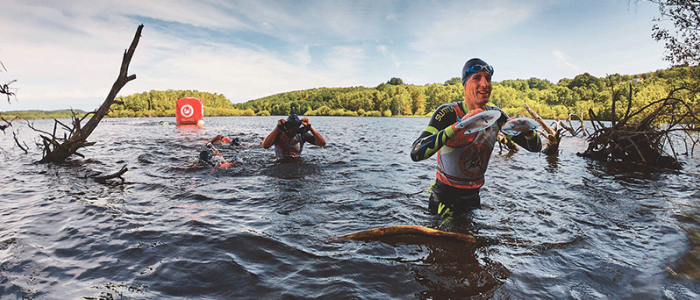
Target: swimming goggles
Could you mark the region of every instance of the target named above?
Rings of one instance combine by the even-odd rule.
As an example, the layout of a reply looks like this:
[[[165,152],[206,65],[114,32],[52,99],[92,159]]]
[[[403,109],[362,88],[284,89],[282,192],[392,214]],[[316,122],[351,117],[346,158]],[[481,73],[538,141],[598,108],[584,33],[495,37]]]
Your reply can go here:
[[[479,64],[475,64],[469,68],[467,75],[473,74],[481,72],[489,72],[492,76],[494,71],[492,67],[493,66],[487,65],[489,64],[483,65]]]

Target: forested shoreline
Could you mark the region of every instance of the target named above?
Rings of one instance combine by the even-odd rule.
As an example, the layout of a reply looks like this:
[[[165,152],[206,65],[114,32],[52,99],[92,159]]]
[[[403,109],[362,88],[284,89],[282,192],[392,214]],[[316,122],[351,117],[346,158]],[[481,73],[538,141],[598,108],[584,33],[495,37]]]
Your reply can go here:
[[[124,105],[114,105],[106,117],[171,117],[175,115],[175,100],[185,97],[195,97],[203,100],[205,116],[259,116],[296,114],[310,116],[429,116],[439,105],[463,100],[463,91],[460,79],[456,77],[441,83],[435,83],[423,85],[404,84],[398,77],[374,87],[319,88],[281,93],[241,103],[233,104],[222,94],[185,90],[150,91],[116,98]],[[585,72],[572,79],[562,79],[556,83],[535,78],[494,82],[490,104],[500,107],[510,115],[528,115],[524,108],[526,103],[545,119],[567,118],[570,113],[580,115],[589,120],[588,112],[589,108],[602,120],[611,120],[613,93],[619,93],[617,115],[625,110],[632,90],[632,109],[642,107],[656,100],[664,98],[672,88],[681,86],[700,72],[700,67],[676,67],[669,69],[635,75],[611,75],[600,79]],[[47,111],[32,110],[28,111],[2,112],[5,119],[18,116],[24,119],[71,117],[71,110]],[[698,99],[686,99],[698,107]]]

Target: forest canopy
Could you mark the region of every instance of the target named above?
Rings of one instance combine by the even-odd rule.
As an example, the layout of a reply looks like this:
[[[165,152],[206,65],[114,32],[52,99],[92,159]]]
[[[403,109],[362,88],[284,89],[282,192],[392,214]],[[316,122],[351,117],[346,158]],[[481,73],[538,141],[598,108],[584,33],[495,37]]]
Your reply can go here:
[[[125,104],[113,106],[106,117],[171,117],[175,115],[175,100],[185,97],[195,97],[203,100],[205,116],[258,116],[295,114],[310,116],[428,116],[440,105],[464,100],[464,94],[460,79],[456,77],[443,82],[421,85],[406,84],[399,78],[395,77],[375,87],[365,87],[319,88],[281,93],[233,105],[223,94],[186,90],[149,91],[116,98]],[[590,108],[602,120],[611,120],[613,91],[620,91],[621,95],[617,105],[623,105],[629,97],[630,85],[633,95],[633,109],[647,104],[664,97],[672,88],[689,84],[694,78],[700,67],[675,67],[670,69],[634,75],[622,75],[616,74],[600,78],[584,73],[576,76],[572,79],[562,79],[555,83],[537,78],[495,81],[489,104],[500,107],[510,115],[528,115],[524,107],[526,103],[545,119],[565,119],[571,114],[583,115],[583,119],[589,119],[588,112]],[[31,111],[20,116],[25,119],[46,117],[47,112]],[[700,107],[695,95],[687,94],[688,100],[695,107]],[[20,115],[16,112],[4,112],[4,117]],[[70,110],[60,112],[61,117],[70,117]],[[618,115],[624,110],[617,108]]]

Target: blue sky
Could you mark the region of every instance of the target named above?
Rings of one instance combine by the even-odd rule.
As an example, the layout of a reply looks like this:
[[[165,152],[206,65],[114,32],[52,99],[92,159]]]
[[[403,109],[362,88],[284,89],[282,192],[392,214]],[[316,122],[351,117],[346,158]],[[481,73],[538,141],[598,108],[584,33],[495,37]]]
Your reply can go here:
[[[494,80],[539,78],[555,82],[587,72],[598,77],[614,74],[640,74],[670,67],[663,59],[664,45],[651,39],[652,18],[659,16],[657,5],[644,1],[610,0],[378,1],[164,1],[156,0],[50,1],[4,0],[0,14],[0,60],[7,70],[0,73],[0,83],[18,80],[9,87],[16,88],[17,100],[0,99],[0,111],[35,109],[51,110],[68,108],[94,110],[103,102],[118,74],[123,53],[130,43],[139,24],[144,24],[143,34],[129,69],[137,78],[126,85],[118,95],[122,96],[153,90],[195,90],[224,94],[233,104],[283,92],[322,87],[376,86],[396,76],[406,83],[420,85],[443,82],[459,75],[464,62],[473,57],[480,57],[495,67]]]

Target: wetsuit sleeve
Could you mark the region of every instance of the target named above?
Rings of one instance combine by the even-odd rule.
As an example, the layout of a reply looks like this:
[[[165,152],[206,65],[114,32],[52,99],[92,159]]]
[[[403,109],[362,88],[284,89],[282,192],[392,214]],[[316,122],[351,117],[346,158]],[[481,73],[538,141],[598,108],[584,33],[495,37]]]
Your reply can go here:
[[[511,140],[522,147],[531,152],[538,152],[541,150],[542,146],[541,140],[539,136],[535,131],[531,130],[531,131],[526,132],[515,136],[504,134],[507,139]],[[506,113],[501,110],[502,115],[497,122],[499,130],[507,121],[509,117]]]
[[[411,151],[411,157],[413,161],[418,161],[426,159],[430,157],[438,151],[447,141],[454,136],[455,132],[451,126],[457,121],[454,109],[451,105],[442,105],[434,112],[430,120],[427,128],[423,130],[417,140],[414,141]]]

